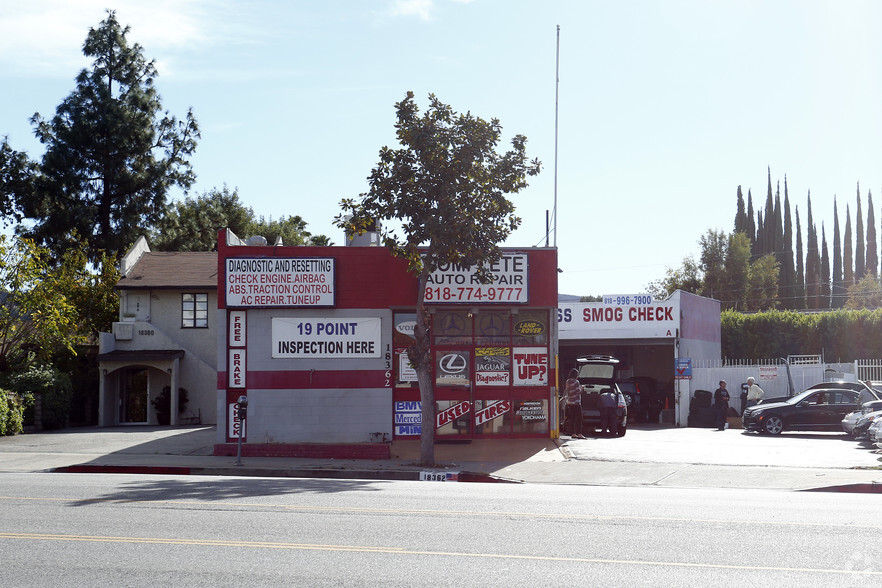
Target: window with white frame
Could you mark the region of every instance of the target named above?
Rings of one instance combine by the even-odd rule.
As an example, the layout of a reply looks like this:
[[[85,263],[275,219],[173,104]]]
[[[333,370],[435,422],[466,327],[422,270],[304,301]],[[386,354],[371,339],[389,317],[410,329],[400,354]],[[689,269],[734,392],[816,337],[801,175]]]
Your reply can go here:
[[[182,295],[182,328],[208,328],[208,293],[186,293]]]

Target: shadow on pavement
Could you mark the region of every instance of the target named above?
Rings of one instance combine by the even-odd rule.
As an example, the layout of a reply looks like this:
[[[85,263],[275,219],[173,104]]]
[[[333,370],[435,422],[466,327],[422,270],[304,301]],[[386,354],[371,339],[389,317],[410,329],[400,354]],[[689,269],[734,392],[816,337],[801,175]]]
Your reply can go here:
[[[254,479],[224,478],[183,480],[179,479],[159,479],[152,477],[148,480],[136,481],[123,484],[121,488],[98,497],[71,502],[71,506],[89,506],[109,502],[166,502],[173,503],[193,501],[201,501],[219,503],[230,500],[289,494],[302,494],[311,493],[322,494],[360,490],[379,491],[377,485],[383,482],[364,480],[348,480],[269,478]]]

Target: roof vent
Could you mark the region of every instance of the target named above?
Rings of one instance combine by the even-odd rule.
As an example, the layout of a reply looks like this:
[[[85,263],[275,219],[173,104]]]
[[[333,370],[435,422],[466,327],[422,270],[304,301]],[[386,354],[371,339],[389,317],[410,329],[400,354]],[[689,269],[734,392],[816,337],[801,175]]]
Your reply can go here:
[[[246,246],[266,246],[268,242],[266,238],[262,236],[254,236],[247,238],[245,242]]]

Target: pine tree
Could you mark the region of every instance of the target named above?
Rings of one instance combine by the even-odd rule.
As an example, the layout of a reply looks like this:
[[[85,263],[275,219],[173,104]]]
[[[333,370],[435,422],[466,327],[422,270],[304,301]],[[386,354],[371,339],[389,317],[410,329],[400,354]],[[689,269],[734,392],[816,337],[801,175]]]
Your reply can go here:
[[[871,191],[868,191],[867,219],[866,232],[866,252],[865,263],[866,275],[879,276],[879,264],[876,233],[875,218]]]
[[[97,29],[90,29],[83,47],[84,56],[92,59],[91,67],[80,72],[76,80],[76,88],[57,108],[53,119],[46,120],[36,113],[31,119],[37,137],[46,147],[33,194],[20,204],[26,217],[35,221],[31,229],[21,228],[20,232],[46,245],[58,255],[65,251],[78,235],[88,241],[91,261],[96,261],[104,250],[112,256],[121,255],[145,229],[154,225],[164,212],[167,192],[175,185],[187,190],[196,179],[188,159],[194,153],[199,131],[191,110],[181,122],[163,112],[160,97],[154,85],[157,72],[154,62],[145,60],[142,47],[126,40],[130,27],[121,27],[113,10]]]
[[[843,308],[846,298],[846,292],[843,287],[842,280],[842,264],[841,239],[836,199],[834,198],[834,217],[833,221],[834,225],[833,232],[833,262],[831,280],[831,294],[832,298],[831,305],[832,308]]]
[[[865,245],[863,225],[861,200],[859,187],[858,183],[857,192],[856,225],[854,253],[855,251],[854,274],[854,281],[859,282],[864,276],[866,272],[865,255]]]

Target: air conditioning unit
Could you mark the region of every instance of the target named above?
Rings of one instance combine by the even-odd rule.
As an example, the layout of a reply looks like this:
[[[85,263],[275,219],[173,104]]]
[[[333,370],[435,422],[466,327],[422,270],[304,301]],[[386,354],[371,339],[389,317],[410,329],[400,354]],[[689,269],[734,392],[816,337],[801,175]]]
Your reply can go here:
[[[115,340],[132,340],[133,336],[133,323],[125,322],[114,322],[112,325],[112,330]]]

